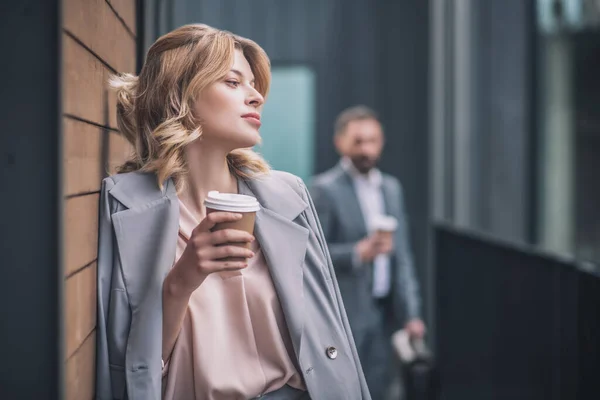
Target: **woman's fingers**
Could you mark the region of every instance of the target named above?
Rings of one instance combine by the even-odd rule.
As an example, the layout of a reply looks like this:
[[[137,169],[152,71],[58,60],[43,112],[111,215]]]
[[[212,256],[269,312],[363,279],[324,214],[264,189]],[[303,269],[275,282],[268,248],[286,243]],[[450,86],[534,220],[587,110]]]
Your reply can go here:
[[[231,260],[224,261],[220,261],[216,260],[214,261],[210,261],[206,263],[206,269],[210,270],[212,273],[224,271],[234,271],[243,269],[247,267],[248,265],[247,261],[229,261]]]
[[[202,221],[194,230],[186,247],[187,263],[195,265],[199,272],[204,275],[204,274],[226,270],[238,270],[246,267],[248,259],[253,257],[255,254],[244,245],[254,240],[253,236],[245,231],[234,229],[223,229],[216,231],[211,231],[217,224],[237,221],[242,218],[242,214],[226,212],[214,212],[207,215]]]
[[[254,253],[250,250],[244,247],[237,246],[233,245],[224,245],[222,246],[216,246],[211,249],[208,258],[211,260],[218,260],[230,257],[241,258],[248,259],[253,257]]]
[[[210,242],[214,245],[219,245],[227,243],[247,243],[253,241],[254,237],[250,234],[244,231],[233,229],[225,229],[211,233],[210,238]]]
[[[242,214],[238,213],[224,212],[213,212],[207,215],[197,226],[192,233],[193,236],[197,232],[208,232],[217,224],[227,222],[234,222],[239,220],[242,218]]]

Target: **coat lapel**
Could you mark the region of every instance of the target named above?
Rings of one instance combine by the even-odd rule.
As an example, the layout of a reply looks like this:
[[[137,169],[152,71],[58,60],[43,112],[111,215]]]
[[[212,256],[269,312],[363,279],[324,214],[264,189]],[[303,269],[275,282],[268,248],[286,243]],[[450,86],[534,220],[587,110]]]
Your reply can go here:
[[[114,213],[112,218],[123,275],[132,309],[136,308],[145,301],[145,295],[155,295],[149,288],[162,285],[164,278],[172,266],[175,256],[179,214],[179,207],[174,185],[171,180],[167,181],[163,190],[158,189],[154,176],[139,174],[134,179],[122,180],[109,193],[128,209]]]
[[[243,194],[254,195],[263,207],[257,214],[255,229],[255,234],[260,244],[268,266],[286,321],[296,355],[299,357],[305,316],[304,311],[304,294],[303,289],[304,263],[309,235],[309,230],[293,222],[308,206],[300,196],[284,182],[271,175],[262,179],[248,182],[240,181],[239,191]]]
[[[398,215],[397,209],[398,205],[397,203],[398,201],[389,185],[384,178],[381,185],[383,195],[385,210],[386,214],[394,216]]]
[[[339,165],[340,173],[340,181],[341,199],[345,200],[344,212],[349,216],[348,220],[354,224],[353,230],[359,233],[361,237],[367,236],[368,231],[364,215],[360,206],[359,200],[357,196],[352,177]]]

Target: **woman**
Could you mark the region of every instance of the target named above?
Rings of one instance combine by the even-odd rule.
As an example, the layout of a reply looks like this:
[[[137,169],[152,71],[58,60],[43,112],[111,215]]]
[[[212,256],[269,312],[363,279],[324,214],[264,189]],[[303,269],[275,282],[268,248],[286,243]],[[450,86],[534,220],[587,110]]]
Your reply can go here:
[[[187,25],[159,38],[150,49],[139,77],[125,75],[112,79],[118,93],[118,120],[120,130],[134,146],[135,156],[120,168],[120,173],[104,180],[101,197],[98,268],[97,399],[254,399],[370,399],[329,256],[310,196],[300,178],[270,170],[264,160],[249,149],[259,142],[260,112],[269,87],[270,67],[266,54],[255,42],[203,25]],[[241,214],[222,212],[205,213],[204,200],[210,190],[255,196],[262,207],[256,217],[254,236],[239,230],[210,231],[214,224],[239,220]],[[225,261],[229,256],[247,261]]]

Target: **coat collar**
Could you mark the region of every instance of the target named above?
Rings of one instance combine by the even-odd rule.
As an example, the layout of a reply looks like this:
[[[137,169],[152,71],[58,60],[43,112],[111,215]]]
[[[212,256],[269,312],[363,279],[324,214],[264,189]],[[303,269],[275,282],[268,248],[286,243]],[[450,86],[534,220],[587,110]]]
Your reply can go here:
[[[282,217],[287,220],[292,221],[300,215],[308,206],[307,202],[303,199],[297,190],[294,190],[288,181],[280,178],[277,172],[271,172],[255,179],[249,180],[238,180],[238,189],[240,193],[255,196],[258,200],[262,207]],[[295,177],[293,184],[297,184]],[[300,190],[299,185],[296,189]]]
[[[298,192],[291,187],[290,183],[278,177],[276,171],[251,180],[244,180],[238,177],[238,189],[240,193],[255,196],[263,207],[279,215],[288,220],[292,221],[309,206]],[[114,176],[115,184],[110,191],[110,194],[127,208],[143,208],[164,197],[177,198],[175,183],[169,178],[160,190],[155,175],[151,173],[144,173],[134,172]]]
[[[381,171],[377,168],[372,168],[367,174],[363,174],[359,172],[348,157],[343,157],[339,163],[340,168],[354,181],[364,181],[366,182],[374,187],[381,187],[383,179]]]
[[[175,198],[177,195],[174,183],[171,179],[166,180],[162,189],[159,188],[155,173],[151,173],[131,172],[133,173],[120,174],[113,176],[115,184],[108,193],[129,209],[137,208],[136,209],[142,208],[155,201],[165,197]]]

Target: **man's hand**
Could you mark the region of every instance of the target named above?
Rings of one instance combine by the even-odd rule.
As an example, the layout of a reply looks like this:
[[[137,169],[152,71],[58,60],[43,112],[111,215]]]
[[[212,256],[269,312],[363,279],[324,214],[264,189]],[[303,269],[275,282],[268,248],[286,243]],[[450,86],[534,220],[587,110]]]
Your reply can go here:
[[[394,247],[394,238],[393,233],[387,232],[376,232],[373,237],[375,248],[377,255],[382,254],[388,255],[393,251]]]
[[[377,255],[378,255],[376,242],[374,237],[370,236],[363,239],[356,244],[355,250],[357,253],[362,264],[363,263],[368,263],[372,262]]]
[[[414,338],[419,339],[423,338],[426,332],[426,328],[423,322],[419,319],[411,319],[405,326],[405,328],[411,338]]]
[[[393,234],[381,232],[376,232],[358,242],[355,249],[357,252],[362,263],[369,263],[373,261],[376,256],[384,254],[386,255],[391,253],[394,247],[393,242]]]

